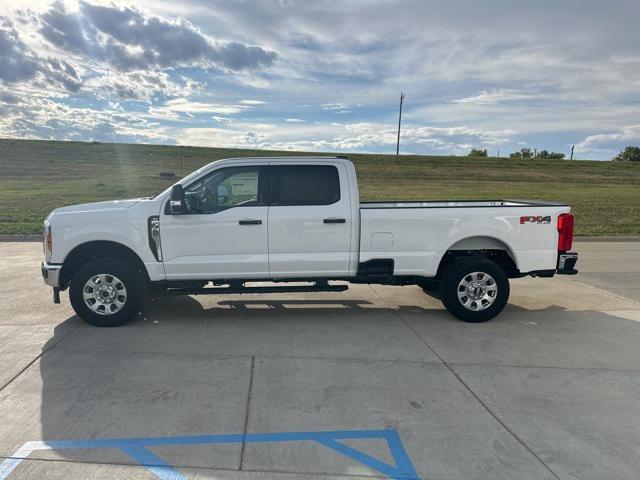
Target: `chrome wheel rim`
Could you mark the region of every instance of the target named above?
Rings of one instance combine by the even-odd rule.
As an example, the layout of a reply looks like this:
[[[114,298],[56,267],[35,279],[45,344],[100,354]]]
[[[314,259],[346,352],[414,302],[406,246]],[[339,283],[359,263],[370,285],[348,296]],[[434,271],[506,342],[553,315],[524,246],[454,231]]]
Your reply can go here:
[[[127,297],[127,292],[124,283],[114,275],[104,273],[91,276],[86,282],[83,288],[83,298],[87,307],[94,312],[100,315],[112,315],[122,310],[126,303]]]
[[[473,311],[481,311],[486,309],[493,305],[497,297],[498,291],[497,285],[495,279],[490,275],[484,272],[475,272],[465,275],[459,283],[457,291],[458,298],[461,304],[467,309]]]

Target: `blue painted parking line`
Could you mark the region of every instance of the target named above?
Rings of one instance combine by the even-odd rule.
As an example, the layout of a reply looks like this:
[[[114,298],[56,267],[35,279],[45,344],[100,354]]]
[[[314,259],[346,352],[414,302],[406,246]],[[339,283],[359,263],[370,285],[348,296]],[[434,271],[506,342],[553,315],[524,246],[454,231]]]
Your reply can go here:
[[[321,445],[362,464],[392,479],[404,480],[419,479],[416,472],[396,430],[387,429],[383,430],[370,430],[303,432],[202,435],[167,437],[152,437],[109,439],[89,439],[27,442],[11,457],[4,460],[0,466],[0,480],[6,480],[17,466],[35,450],[92,449],[112,448],[119,449],[156,476],[159,480],[186,480],[185,476],[158,456],[150,451],[148,447],[197,445],[208,444],[291,442],[311,441]],[[341,442],[345,440],[362,440],[365,439],[377,439],[386,441],[395,465],[388,463]]]

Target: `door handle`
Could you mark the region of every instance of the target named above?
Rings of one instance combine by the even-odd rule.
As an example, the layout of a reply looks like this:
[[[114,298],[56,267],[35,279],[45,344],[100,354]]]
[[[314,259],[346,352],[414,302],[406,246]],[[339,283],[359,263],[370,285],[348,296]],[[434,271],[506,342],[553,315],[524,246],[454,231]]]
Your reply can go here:
[[[239,225],[258,225],[262,224],[262,220],[250,219],[244,219],[246,220],[241,220],[239,221]]]
[[[342,224],[346,223],[346,219],[342,218],[328,218],[324,219],[324,221],[325,224]]]

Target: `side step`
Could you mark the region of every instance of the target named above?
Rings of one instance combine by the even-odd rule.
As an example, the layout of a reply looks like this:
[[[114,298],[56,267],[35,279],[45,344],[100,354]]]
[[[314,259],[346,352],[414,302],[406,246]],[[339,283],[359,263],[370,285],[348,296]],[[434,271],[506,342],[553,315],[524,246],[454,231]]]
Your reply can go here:
[[[189,289],[169,288],[166,293],[176,295],[194,295],[213,294],[217,295],[240,294],[275,293],[298,293],[321,292],[342,292],[348,290],[348,285],[335,285],[322,284],[318,285],[288,286],[243,287],[213,287],[198,289]]]

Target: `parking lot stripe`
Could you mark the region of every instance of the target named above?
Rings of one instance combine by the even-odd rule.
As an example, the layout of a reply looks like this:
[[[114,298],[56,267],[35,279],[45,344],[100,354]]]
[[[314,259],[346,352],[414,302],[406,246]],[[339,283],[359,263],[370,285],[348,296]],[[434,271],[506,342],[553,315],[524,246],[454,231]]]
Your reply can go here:
[[[4,460],[0,465],[0,480],[5,480],[23,460],[36,450],[87,449],[114,448],[121,450],[161,480],[187,480],[184,476],[161,458],[147,449],[149,447],[195,445],[208,444],[288,442],[313,441],[362,464],[390,478],[400,480],[417,480],[418,476],[396,430],[358,430],[264,433],[205,435],[166,437],[154,437],[68,440],[35,442],[27,442],[11,457]],[[385,439],[395,464],[391,465],[343,443],[338,440],[362,440],[365,439]]]
[[[187,480],[187,478],[159,457],[144,447],[140,446],[129,446],[120,449],[146,468],[157,477],[161,480]]]

